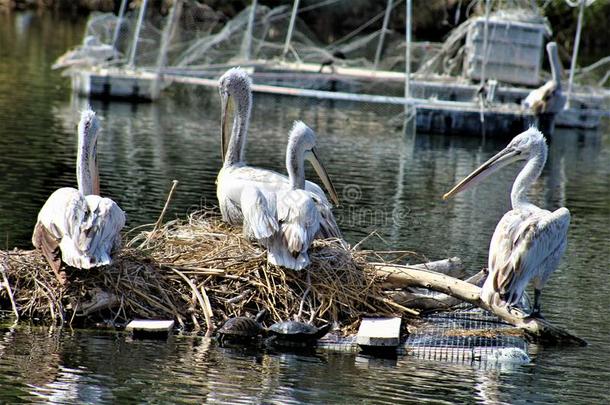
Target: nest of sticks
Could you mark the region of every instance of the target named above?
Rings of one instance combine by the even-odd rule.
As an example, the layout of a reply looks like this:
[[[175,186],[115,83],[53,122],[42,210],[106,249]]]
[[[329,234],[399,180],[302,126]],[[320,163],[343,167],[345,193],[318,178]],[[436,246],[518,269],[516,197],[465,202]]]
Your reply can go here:
[[[194,213],[184,220],[174,220],[160,226],[159,221],[151,230],[133,229],[125,237],[135,234],[116,255],[112,265],[90,270],[67,269],[68,282],[66,286],[61,285],[39,251],[10,251],[1,253],[5,288],[0,290],[0,306],[10,309],[11,304],[20,317],[47,322],[78,325],[104,322],[119,326],[135,318],[154,319],[175,319],[185,331],[211,331],[230,317],[255,314],[264,308],[268,311],[267,323],[295,318],[317,324],[330,321],[340,326],[344,334],[354,333],[362,316],[392,316],[415,313],[391,299],[382,289],[379,278],[369,260],[399,260],[414,253],[410,252],[391,252],[393,258],[381,257],[382,253],[349,248],[341,240],[316,240],[310,250],[311,264],[307,270],[295,271],[267,264],[265,248],[243,237],[240,228],[231,227],[222,222],[218,214],[208,210]]]

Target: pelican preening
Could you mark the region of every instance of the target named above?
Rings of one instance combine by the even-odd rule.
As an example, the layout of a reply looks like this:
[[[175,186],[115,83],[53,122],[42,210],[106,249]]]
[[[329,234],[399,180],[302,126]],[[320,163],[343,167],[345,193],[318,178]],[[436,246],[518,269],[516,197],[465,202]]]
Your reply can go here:
[[[33,245],[42,252],[60,281],[65,283],[65,275],[60,274],[61,262],[76,268],[84,269],[111,264],[111,252],[121,245],[120,232],[125,223],[125,214],[113,200],[99,196],[100,187],[96,153],[99,121],[94,112],[89,108],[82,112],[78,128],[77,175],[78,189],[67,187],[61,188],[53,192],[39,212],[32,238]]]
[[[560,70],[561,72],[561,65],[558,54],[556,42],[548,42],[546,48],[551,68],[552,78],[542,86],[530,92],[523,102],[523,106],[531,110],[535,115],[546,114],[556,114],[562,111],[566,102],[566,98],[562,92]]]
[[[288,177],[273,171],[246,165],[244,157],[252,100],[250,79],[247,73],[238,68],[231,68],[219,80],[219,91],[221,99],[221,145],[223,160],[223,165],[217,177],[217,195],[223,220],[234,225],[244,223],[244,233],[267,244],[266,240],[280,230],[280,224],[277,218],[276,204],[278,193],[291,189],[291,183]],[[313,182],[304,181],[304,190],[311,194],[321,219],[317,237],[342,237],[331,210],[332,206],[319,186]],[[333,203],[338,204],[338,197],[326,172],[321,165],[314,163],[314,167],[328,191]],[[235,110],[232,129],[229,138],[227,129],[228,119],[228,103],[234,100]]]
[[[322,219],[318,206],[323,203],[315,193],[305,190],[305,174],[304,163],[305,159],[310,161],[329,189],[330,195],[336,195],[335,189],[324,167],[321,163],[315,150],[316,140],[314,132],[301,121],[296,121],[291,131],[288,142],[286,154],[286,166],[289,177],[290,188],[277,191],[276,200],[277,217],[280,228],[268,242],[268,257],[270,263],[297,270],[301,270],[310,264],[308,250],[313,240],[319,231]]]
[[[505,214],[496,227],[490,243],[488,263],[489,274],[481,290],[481,299],[488,304],[515,306],[519,301],[528,283],[532,280],[534,285],[535,293],[534,307],[531,315],[540,317],[540,299],[541,291],[551,274],[555,271],[566,248],[570,214],[568,209],[562,207],[553,212],[542,209],[529,202],[526,195],[529,188],[540,175],[547,158],[547,146],[543,133],[532,127],[517,136],[502,150],[474,171],[442,197],[446,199],[477,184],[485,178],[506,165],[521,160],[527,161],[512,186],[511,195],[512,209]]]

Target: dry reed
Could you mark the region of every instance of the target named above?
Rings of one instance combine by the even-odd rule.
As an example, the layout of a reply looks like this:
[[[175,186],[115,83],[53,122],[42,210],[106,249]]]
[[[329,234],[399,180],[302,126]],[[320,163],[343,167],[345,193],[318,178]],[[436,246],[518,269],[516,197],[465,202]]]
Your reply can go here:
[[[379,252],[349,249],[340,240],[316,240],[310,250],[311,264],[307,271],[294,271],[267,264],[265,249],[243,237],[240,229],[227,226],[212,211],[200,211],[190,215],[186,220],[173,220],[162,226],[158,222],[151,231],[139,231],[116,256],[112,266],[90,270],[67,269],[69,284],[63,288],[38,251],[13,251],[1,253],[7,261],[6,272],[20,317],[49,322],[76,324],[106,320],[119,325],[135,318],[158,319],[175,319],[185,331],[211,331],[229,317],[254,314],[264,308],[270,313],[266,323],[296,318],[316,324],[329,321],[334,322],[346,333],[354,332],[360,318],[366,315],[393,315],[414,313],[386,297],[367,259],[372,256],[379,261]],[[7,292],[1,291],[2,308],[8,307]],[[411,252],[397,252],[402,258]]]

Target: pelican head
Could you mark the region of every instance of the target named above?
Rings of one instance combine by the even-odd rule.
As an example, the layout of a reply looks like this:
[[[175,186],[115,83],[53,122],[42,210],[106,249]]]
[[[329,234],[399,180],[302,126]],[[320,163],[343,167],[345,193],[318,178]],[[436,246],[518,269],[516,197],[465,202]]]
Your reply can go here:
[[[77,169],[77,180],[79,188],[84,195],[94,194],[99,195],[100,190],[99,181],[99,175],[97,165],[97,142],[100,126],[99,120],[94,111],[89,106],[81,112],[81,117],[78,126],[78,146]]]
[[[535,157],[542,158],[540,164],[540,171],[546,160],[547,150],[546,140],[544,136],[536,127],[530,127],[529,129],[514,137],[508,145],[501,151],[488,160],[466,177],[443,196],[444,201],[458,193],[473,187],[478,184],[486,178],[503,167],[515,162],[522,160],[530,161]]]
[[[335,188],[324,166],[319,159],[316,149],[316,136],[313,130],[301,121],[296,120],[290,133],[287,149],[286,160],[287,169],[291,180],[291,185],[294,187],[304,189],[305,184],[304,173],[302,162],[306,159],[311,163],[328,192],[332,201],[335,205],[339,205],[339,199]],[[302,170],[298,170],[299,166]]]
[[[249,119],[251,100],[251,80],[248,74],[243,70],[238,67],[227,70],[221,77],[218,82],[221,101],[221,142],[222,156],[224,161],[226,155],[229,141],[228,139],[229,133],[227,126],[229,106],[229,100],[234,99],[236,106],[236,114],[233,131],[241,131],[238,133],[232,133],[232,137],[239,137],[236,141],[240,141],[238,146],[240,157],[243,152],[243,146],[245,143],[245,132],[247,123]]]

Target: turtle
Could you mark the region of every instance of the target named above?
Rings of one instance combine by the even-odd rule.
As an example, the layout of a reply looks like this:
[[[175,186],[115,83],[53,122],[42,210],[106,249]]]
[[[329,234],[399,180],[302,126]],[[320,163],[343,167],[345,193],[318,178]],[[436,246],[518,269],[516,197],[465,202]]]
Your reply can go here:
[[[314,345],[316,341],[328,333],[331,328],[331,323],[328,323],[319,328],[307,323],[296,321],[282,321],[272,325],[267,329],[267,333],[270,337],[268,342],[276,345],[298,347],[305,347]]]
[[[220,344],[222,345],[228,342],[245,344],[253,342],[265,334],[266,330],[261,323],[267,313],[266,310],[261,310],[256,316],[255,318],[244,316],[233,317],[228,319],[217,332]]]

